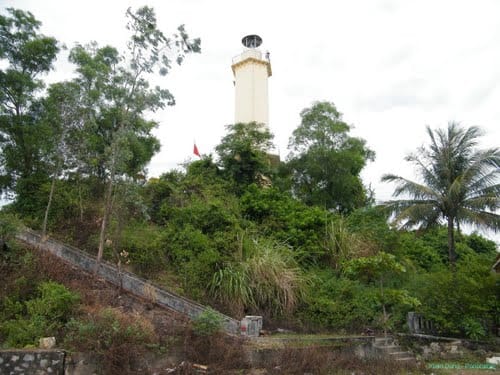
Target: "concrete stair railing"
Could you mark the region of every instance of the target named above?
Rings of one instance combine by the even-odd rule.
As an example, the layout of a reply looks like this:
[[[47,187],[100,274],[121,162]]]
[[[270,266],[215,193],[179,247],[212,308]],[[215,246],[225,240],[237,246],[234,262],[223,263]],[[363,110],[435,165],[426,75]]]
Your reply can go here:
[[[121,285],[123,289],[137,296],[150,300],[163,307],[170,309],[186,316],[191,319],[195,318],[200,314],[209,308],[164,289],[157,285],[132,273],[123,270],[119,272],[117,267],[109,262],[101,261],[97,275],[111,283],[117,286]],[[47,251],[67,262],[89,273],[93,273],[96,265],[96,258],[86,253],[81,250],[52,239],[42,240],[41,235],[31,230],[26,229],[20,232],[16,237],[20,241],[44,251]],[[219,313],[223,320],[223,328],[228,333],[235,334],[239,334],[240,330],[240,322],[228,316]]]

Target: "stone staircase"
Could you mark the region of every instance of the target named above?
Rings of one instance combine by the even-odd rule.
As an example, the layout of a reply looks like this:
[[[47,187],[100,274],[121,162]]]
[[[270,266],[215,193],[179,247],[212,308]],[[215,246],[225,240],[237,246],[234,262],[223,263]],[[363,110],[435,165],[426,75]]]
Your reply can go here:
[[[119,269],[114,265],[103,260],[97,270],[97,276],[135,295],[155,303],[159,306],[175,311],[191,319],[195,318],[200,314],[208,309],[208,307],[178,295],[132,273]],[[17,234],[16,238],[21,241],[42,251],[46,251],[60,258],[64,261],[79,268],[83,271],[93,274],[96,269],[96,258],[79,249],[52,239],[48,239],[43,241],[40,234],[28,229],[26,229]],[[222,320],[223,329],[228,333],[233,334],[240,334],[240,322],[224,314],[218,313]]]
[[[396,361],[401,362],[416,362],[416,359],[413,353],[404,350],[393,337],[389,336],[385,337],[376,337],[374,341],[373,346],[378,353],[386,358],[390,358]]]

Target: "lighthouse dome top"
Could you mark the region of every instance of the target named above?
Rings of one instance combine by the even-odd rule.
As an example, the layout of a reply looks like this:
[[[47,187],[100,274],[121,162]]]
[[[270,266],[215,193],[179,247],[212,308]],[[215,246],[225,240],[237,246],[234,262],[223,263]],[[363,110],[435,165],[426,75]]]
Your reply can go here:
[[[262,39],[260,36],[253,34],[252,35],[248,35],[244,37],[243,36],[242,43],[243,45],[248,48],[258,48],[262,43]]]

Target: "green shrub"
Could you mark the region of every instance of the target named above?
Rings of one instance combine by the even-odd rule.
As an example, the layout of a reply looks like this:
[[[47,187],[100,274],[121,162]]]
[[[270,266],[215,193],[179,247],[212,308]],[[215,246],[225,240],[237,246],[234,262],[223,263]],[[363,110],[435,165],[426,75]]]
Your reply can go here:
[[[15,236],[22,227],[22,223],[19,218],[15,215],[4,211],[0,211],[0,241],[8,242],[10,240],[15,237]]]
[[[0,325],[0,331],[5,337],[4,345],[7,347],[21,348],[26,346],[38,344],[37,340],[42,337],[55,335],[55,330],[59,328],[56,322],[51,322],[45,319],[44,317],[35,315],[28,318],[20,317],[6,321]]]
[[[467,337],[474,340],[478,340],[484,338],[486,335],[486,331],[479,321],[470,317],[466,317],[462,323],[463,328],[465,333]]]
[[[324,246],[326,251],[324,258],[326,263],[334,269],[339,271],[343,264],[349,260],[364,255],[368,255],[372,252],[370,243],[349,229],[344,218],[340,217],[335,220],[333,220],[326,225]]]
[[[298,311],[298,316],[305,326],[312,326],[312,328],[334,330],[361,331],[367,327],[374,327],[378,326],[377,319],[380,314],[380,305],[378,299],[378,287],[362,285],[359,281],[346,279],[339,277],[331,270],[324,270],[314,269],[309,272],[311,283],[307,289],[303,302]]]
[[[213,274],[217,264],[220,260],[220,253],[211,248],[207,248],[179,267],[179,272],[183,277],[183,286],[185,290],[188,290],[190,295],[195,298],[200,299],[205,296],[210,282],[211,276]]]
[[[133,222],[126,227],[121,234],[121,246],[120,251],[125,250],[128,254],[128,260],[133,267],[135,271],[142,275],[146,275],[150,277],[154,274],[161,271],[166,265],[166,256],[165,251],[162,245],[163,237],[163,230],[155,225],[138,222]]]
[[[87,351],[92,351],[98,354],[103,354],[113,346],[125,343],[140,345],[154,341],[154,331],[150,323],[136,315],[128,314],[112,308],[105,308],[95,315],[90,315],[87,320],[78,320],[72,319],[66,324],[67,334],[65,342],[75,349]]]
[[[33,269],[31,265],[19,265],[19,270],[23,272],[27,276],[21,276],[16,278],[12,280],[7,280],[8,282],[6,285],[7,290],[5,291],[7,295],[5,297],[18,301],[24,304],[24,301],[34,297],[37,292],[37,288],[40,282],[41,277],[39,274],[35,274],[35,270]],[[13,278],[20,273],[17,273],[10,276]]]
[[[364,241],[372,244],[377,250],[381,250],[387,252],[392,252],[397,248],[399,241],[399,234],[388,226],[388,214],[378,207],[365,207],[353,211],[346,219],[347,226],[350,231],[362,237]]]
[[[45,318],[50,321],[66,321],[69,317],[74,308],[79,301],[80,297],[66,288],[66,287],[58,283],[50,281],[40,283],[38,290],[40,294],[39,297],[26,302],[27,309],[29,316],[40,316]]]
[[[487,254],[495,256],[497,252],[496,247],[497,249],[496,243],[483,237],[476,233],[473,233],[465,237],[465,243],[474,251],[479,254]]]
[[[216,265],[221,261],[221,253],[215,249],[213,241],[209,236],[196,229],[189,224],[182,228],[169,226],[163,235],[163,246],[170,265],[181,278],[184,290],[189,291],[189,295],[194,298],[202,298],[204,295],[211,278],[216,269]]]
[[[497,277],[489,272],[491,265],[487,262],[483,263],[478,261],[479,256],[468,255],[466,259],[462,258],[457,264],[456,272],[445,270],[419,275],[415,275],[408,287],[412,293],[423,303],[416,311],[421,313],[428,319],[432,321],[438,334],[452,336],[466,336],[472,338],[479,338],[486,334],[497,322],[500,305],[497,297],[498,293]]]
[[[443,258],[439,251],[417,236],[416,237],[415,233],[407,232],[401,234],[401,241],[398,255],[408,258],[415,266],[424,270],[429,271],[445,267],[448,263],[443,263]]]
[[[57,336],[60,330],[70,316],[79,299],[78,295],[70,291],[60,284],[49,281],[43,282],[38,286],[38,296],[23,303],[16,301],[12,298],[5,298],[2,305],[3,308],[2,315],[8,319],[0,324],[0,332],[4,338],[6,347],[23,347],[27,345],[37,344],[39,338],[45,336]]]
[[[2,299],[0,306],[0,321],[6,321],[14,318],[22,314],[24,309],[23,302],[19,301],[17,296],[7,296]]]
[[[76,351],[91,352],[96,355],[103,373],[116,374],[137,373],[138,368],[144,360],[144,356],[147,346],[157,342],[152,325],[146,320],[135,314],[127,314],[115,309],[107,308],[94,315],[89,315],[86,320],[71,320],[66,324],[67,333],[65,339],[65,347]]]
[[[208,308],[200,313],[193,321],[193,331],[196,335],[201,336],[210,336],[222,330],[223,319],[221,315],[217,312],[210,308]]]
[[[275,188],[262,189],[255,185],[250,185],[241,199],[241,208],[243,216],[256,222],[259,226],[260,235],[276,239],[278,241],[286,243],[294,249],[297,258],[302,265],[320,262],[325,252],[323,246],[325,225],[332,215],[327,211],[317,207],[309,207],[294,198],[290,194],[282,192]]]

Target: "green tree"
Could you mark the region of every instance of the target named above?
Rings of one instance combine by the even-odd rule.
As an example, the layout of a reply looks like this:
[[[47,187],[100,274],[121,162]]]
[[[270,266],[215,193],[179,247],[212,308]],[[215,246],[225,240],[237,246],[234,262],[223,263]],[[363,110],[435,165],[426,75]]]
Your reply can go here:
[[[269,177],[270,169],[270,160],[267,152],[271,148],[273,135],[266,129],[264,129],[258,124],[254,122],[249,124],[239,123],[226,126],[228,133],[216,148],[220,164],[224,174],[234,183],[236,192],[241,193],[245,187],[253,183],[258,182],[258,178]]]
[[[460,223],[466,223],[496,230],[500,229],[500,216],[494,212],[500,208],[500,184],[498,183],[500,175],[500,148],[476,150],[477,140],[481,133],[478,127],[462,128],[456,123],[451,122],[446,129],[433,130],[427,126],[430,143],[429,147],[421,147],[416,154],[411,154],[405,159],[414,164],[424,183],[418,183],[393,174],[384,175],[382,181],[393,182],[397,184],[394,196],[410,196],[410,199],[393,200],[385,203],[386,207],[395,214],[395,221],[405,227],[410,228],[419,225],[425,227],[433,225],[444,219],[448,229],[448,254],[450,265],[453,269],[456,260],[455,241],[455,227]]]
[[[1,164],[0,173],[0,188],[2,192],[13,192],[17,194],[16,201],[25,211],[31,209],[36,202],[28,199],[34,195],[40,186],[47,178],[47,174],[43,149],[45,144],[51,140],[48,136],[49,129],[40,121],[41,107],[37,96],[44,87],[43,81],[39,78],[52,69],[55,58],[59,50],[57,41],[53,38],[44,36],[38,32],[41,24],[30,12],[7,8],[8,15],[0,15],[0,60],[5,68],[0,68],[0,160]]]
[[[117,181],[124,178],[137,179],[138,175],[144,175],[144,168],[151,158],[159,149],[159,141],[150,133],[158,123],[145,119],[146,114],[164,108],[165,104],[172,105],[176,102],[170,92],[159,87],[151,88],[146,76],[155,73],[166,76],[174,59],[180,65],[186,54],[200,51],[200,39],[190,40],[183,26],[178,27],[178,32],[168,39],[158,28],[156,17],[153,8],[143,7],[134,12],[128,9],[127,14],[129,21],[126,28],[132,33],[128,46],[127,53],[122,55],[115,49],[108,46],[100,48],[94,43],[86,47],[79,45],[72,49],[70,59],[77,67],[78,76],[76,82],[83,88],[82,101],[85,108],[85,139],[87,151],[87,164],[89,171],[105,183],[104,202],[104,211],[102,216],[97,259],[99,264],[103,254],[106,232],[111,213],[114,194],[114,187]]]
[[[308,205],[316,205],[344,213],[366,205],[369,199],[359,174],[369,160],[374,160],[374,152],[367,147],[363,139],[349,136],[350,126],[344,122],[342,116],[333,103],[327,102],[315,102],[312,107],[304,109],[301,113],[301,124],[294,131],[289,143],[289,147],[292,151],[287,163],[291,175],[293,192]]]
[[[47,163],[48,169],[52,174],[48,199],[42,224],[42,238],[46,237],[48,219],[53,200],[56,183],[58,178],[66,171],[74,169],[78,165],[76,157],[78,154],[82,123],[79,102],[79,87],[73,82],[65,82],[52,84],[48,91],[48,95],[43,101],[43,113],[42,120],[51,131],[50,135],[51,141],[47,148]]]

